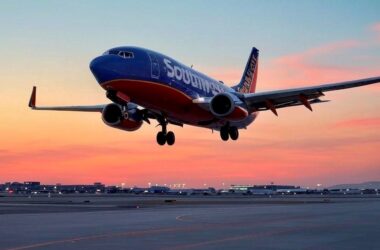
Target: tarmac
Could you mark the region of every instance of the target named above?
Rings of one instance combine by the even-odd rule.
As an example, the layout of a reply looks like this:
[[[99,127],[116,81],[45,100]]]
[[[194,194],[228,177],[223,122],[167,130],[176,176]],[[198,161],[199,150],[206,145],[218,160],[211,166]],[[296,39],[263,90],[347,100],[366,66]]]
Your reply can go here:
[[[157,196],[93,195],[64,195],[48,197],[43,196],[33,197],[22,196],[0,197],[0,249],[209,249],[380,249],[380,196],[312,197],[308,196],[263,198],[257,197],[227,197],[205,196],[191,197]]]

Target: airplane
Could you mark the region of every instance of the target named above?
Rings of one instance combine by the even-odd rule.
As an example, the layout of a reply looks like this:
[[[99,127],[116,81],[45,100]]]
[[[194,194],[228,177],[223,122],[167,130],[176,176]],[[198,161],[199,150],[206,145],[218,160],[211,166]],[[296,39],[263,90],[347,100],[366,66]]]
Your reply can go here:
[[[36,106],[36,89],[34,85],[28,106],[34,110],[76,111],[83,112],[100,112],[104,123],[111,127],[127,131],[136,131],[142,126],[143,122],[150,124],[150,119],[155,119],[162,130],[157,133],[156,140],[159,145],[173,145],[175,141],[175,134],[167,129],[168,124],[182,127],[185,124],[219,131],[222,141],[237,140],[239,136],[239,129],[245,129],[254,122],[260,111],[272,111],[277,117],[278,109],[303,105],[312,112],[312,105],[327,102],[329,100],[321,100],[325,92],[367,85],[380,82],[380,77],[375,77],[350,81],[303,87],[262,92],[256,92],[258,69],[259,50],[253,46],[240,81],[236,86],[231,87],[227,86],[221,81],[216,80],[163,54],[143,48],[131,46],[111,48],[91,61],[89,67],[97,81],[106,92],[107,97],[112,103],[102,105],[82,106],[64,106],[42,107]]]

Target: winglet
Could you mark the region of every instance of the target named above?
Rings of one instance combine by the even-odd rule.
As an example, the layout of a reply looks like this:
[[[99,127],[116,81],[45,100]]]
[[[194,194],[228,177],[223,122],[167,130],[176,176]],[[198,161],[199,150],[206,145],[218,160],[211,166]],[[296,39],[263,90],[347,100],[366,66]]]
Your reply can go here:
[[[29,105],[28,106],[33,109],[36,107],[36,90],[37,90],[36,86],[34,86],[32,92],[29,102]]]

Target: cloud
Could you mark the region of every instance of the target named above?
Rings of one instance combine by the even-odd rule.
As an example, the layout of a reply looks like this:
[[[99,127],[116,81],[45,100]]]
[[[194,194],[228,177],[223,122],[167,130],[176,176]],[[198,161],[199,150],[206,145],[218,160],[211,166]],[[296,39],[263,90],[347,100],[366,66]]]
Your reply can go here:
[[[376,23],[370,27],[371,34],[367,37],[360,39],[350,39],[332,42],[294,53],[274,58],[260,66],[260,71],[258,79],[258,91],[273,89],[283,89],[291,87],[296,87],[305,86],[313,84],[337,82],[380,75],[380,69],[378,66],[380,59],[371,55],[365,56],[352,53],[353,50],[372,50],[377,49],[378,44],[370,35],[374,34],[380,39],[380,23]],[[242,73],[242,69],[230,68],[213,68],[207,71],[210,75],[229,83],[235,83],[240,80]],[[353,63],[343,64],[338,62],[338,59]],[[379,86],[374,85],[369,88],[380,89]]]
[[[121,153],[121,148],[110,146],[103,146],[81,145],[66,145],[68,146],[63,146],[51,148],[30,149],[26,151],[22,150],[0,150],[0,158],[1,166],[8,164],[18,164],[28,162],[28,163],[36,161],[41,162],[56,162],[63,161],[71,159],[75,159],[88,158],[95,157],[112,153]]]
[[[374,32],[375,35],[378,42],[380,42],[380,22],[379,22],[377,23],[376,23],[371,26],[370,25],[370,29],[373,33]]]
[[[334,127],[339,128],[353,128],[372,127],[380,127],[380,117],[374,117],[372,118],[360,118],[345,120],[336,122],[334,125]]]
[[[157,183],[186,183],[190,186],[201,186],[205,183],[212,185],[220,185],[221,181],[228,184],[245,182],[266,183],[271,181],[280,182],[304,182],[305,178],[313,179],[333,175],[341,171],[355,171],[355,166],[362,166],[362,170],[379,160],[378,155],[373,153],[380,145],[377,136],[323,136],[311,134],[302,135],[298,138],[283,136],[278,138],[269,133],[270,129],[262,131],[263,136],[246,134],[237,142],[220,143],[219,138],[182,138],[175,147],[159,147],[152,141],[139,141],[127,147],[123,141],[108,142],[105,146],[91,145],[68,145],[35,149],[31,150],[5,151],[0,150],[1,178],[8,181],[15,177],[20,181],[35,179],[50,183],[54,182],[71,183],[77,182],[88,183],[96,181],[102,181],[108,184],[114,184],[126,181],[134,185],[144,185],[148,182]],[[331,166],[331,159],[340,163]]]
[[[380,74],[380,69],[375,65],[370,66],[366,65],[344,65],[334,64],[334,58],[343,56],[345,60],[353,62],[357,61],[356,55],[352,53],[352,49],[367,48],[371,45],[363,41],[353,40],[346,40],[326,44],[296,53],[279,57],[271,61],[267,67],[272,71],[263,71],[262,79],[267,83],[278,88],[303,86],[309,84],[336,82],[358,78],[375,76]]]
[[[379,22],[377,23],[376,23],[371,26],[371,30],[376,31],[374,32],[379,32],[380,34],[380,22]]]

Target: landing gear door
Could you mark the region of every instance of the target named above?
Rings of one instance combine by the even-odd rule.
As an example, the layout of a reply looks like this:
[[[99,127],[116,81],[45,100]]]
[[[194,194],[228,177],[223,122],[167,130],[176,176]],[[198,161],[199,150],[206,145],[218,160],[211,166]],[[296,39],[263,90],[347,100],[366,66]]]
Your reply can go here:
[[[159,79],[160,75],[160,67],[159,62],[156,55],[152,53],[149,53],[148,52],[151,63],[151,77],[155,79]]]

